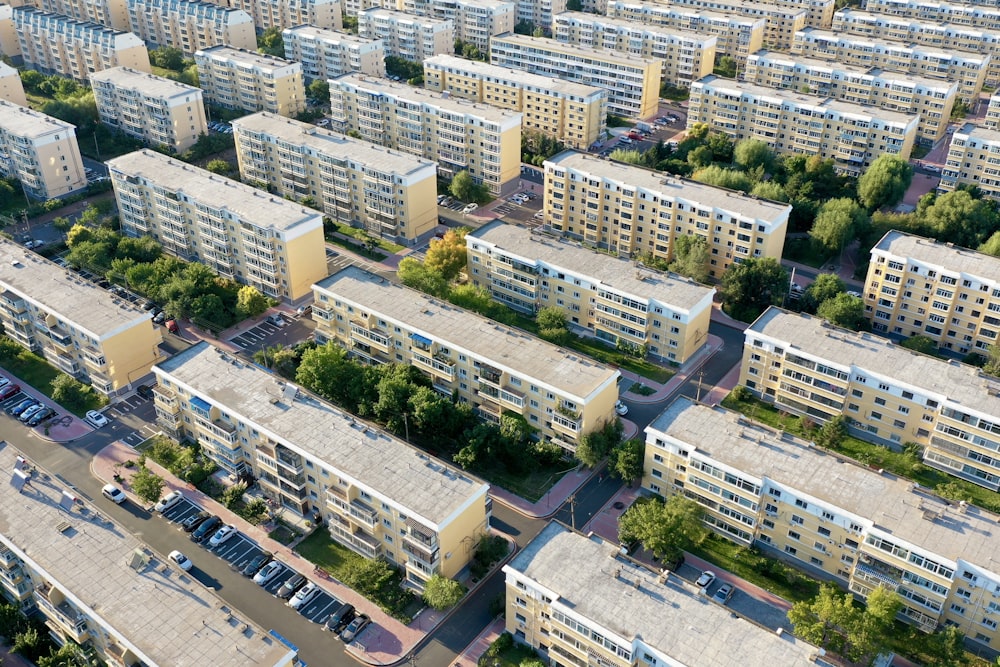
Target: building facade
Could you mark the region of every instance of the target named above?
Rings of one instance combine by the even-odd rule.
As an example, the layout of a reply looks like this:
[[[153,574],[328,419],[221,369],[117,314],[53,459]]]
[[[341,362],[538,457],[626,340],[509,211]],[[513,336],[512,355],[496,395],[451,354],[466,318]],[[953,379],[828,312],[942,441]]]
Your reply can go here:
[[[295,302],[309,295],[312,283],[327,274],[321,214],[254,188],[148,150],[142,150],[107,161],[119,209],[122,231],[131,236],[149,235],[158,240],[166,252],[186,260],[200,262],[220,275],[254,287],[270,297]]]
[[[977,186],[985,197],[996,200],[1000,199],[1000,170],[997,165],[1000,158],[1000,129],[990,129],[986,127],[979,127],[971,123],[967,123],[952,134],[947,156],[938,187],[939,191],[951,191],[963,184]]]
[[[117,67],[93,74],[91,82],[101,122],[116,128],[153,146],[165,146],[177,152],[183,152],[192,146],[200,136],[208,132],[201,89],[158,76],[122,67]]]
[[[371,76],[385,77],[385,52],[382,42],[377,39],[368,39],[330,29],[320,28],[310,25],[299,25],[282,31],[285,56],[288,60],[301,63],[305,79],[311,81],[316,79],[327,80],[352,72],[357,72]]]
[[[259,367],[202,342],[153,368],[158,381],[153,393],[158,422],[167,434],[178,440],[197,440],[206,454],[230,473],[252,472],[263,492],[280,506],[309,519],[322,519],[333,540],[370,559],[384,558],[404,570],[406,585],[419,591],[433,574],[453,578],[471,561],[480,537],[488,532],[491,507],[487,485],[311,395]]]
[[[418,63],[437,54],[454,52],[455,29],[453,21],[413,15],[404,12],[374,7],[358,12],[358,35],[364,38],[382,40],[386,56],[391,56]]]
[[[919,116],[844,102],[825,97],[766,87],[720,78],[712,75],[692,84],[687,122],[689,128],[696,123],[706,123],[711,129],[726,133],[737,141],[745,139],[759,139],[769,144],[776,153],[814,155],[833,160],[837,170],[857,177],[877,156],[888,154],[908,158],[915,142]]]
[[[651,270],[624,259],[605,256],[592,250],[516,226],[494,221],[466,235],[468,261],[467,274],[471,283],[489,292],[494,299],[518,311],[533,315],[543,308],[554,307],[564,312],[568,325],[581,329],[610,346],[644,347],[650,355],[672,364],[682,364],[706,343],[715,290],[678,276]]]
[[[608,112],[625,117],[644,118],[657,114],[662,64],[657,60],[629,54],[589,48],[562,43],[551,39],[512,34],[493,37],[490,41],[490,63],[579,83],[601,87],[609,91]]]
[[[621,373],[591,360],[587,360],[518,330],[511,329],[479,315],[436,300],[417,291],[402,287],[355,267],[348,267],[314,285],[313,317],[317,324],[314,335],[320,344],[333,340],[348,349],[351,355],[369,364],[406,363],[429,375],[437,392],[471,405],[478,416],[496,423],[504,413],[519,414],[542,438],[573,452],[583,436],[616,419],[614,407],[618,397],[617,381]]]
[[[676,240],[682,236],[691,236],[707,244],[710,256],[707,268],[710,276],[719,279],[728,267],[750,258],[781,257],[791,205],[752,197],[692,181],[675,178],[633,165],[604,160],[579,152],[565,151],[544,162],[544,208],[546,224],[556,232],[626,257],[645,252],[666,262],[674,258]]]
[[[990,30],[1000,30],[1000,9],[993,2],[979,2],[975,1],[954,3],[937,0],[866,0],[863,4],[865,11],[893,16],[920,19],[938,23],[983,28]]]
[[[989,129],[998,129],[1000,126],[1000,95],[991,95],[985,117],[983,121],[983,126]]]
[[[96,23],[122,31],[129,31],[126,0],[102,0],[95,2],[89,2],[85,0],[33,0],[29,2],[13,2],[17,6],[31,5],[40,10],[52,13],[64,15],[80,21]]]
[[[227,109],[241,109],[248,112],[265,111],[283,116],[292,117],[305,110],[306,98],[303,70],[301,63],[228,46],[217,46],[195,53],[195,60],[198,69],[199,81],[207,100],[211,103]]]
[[[554,16],[567,10],[568,0],[516,0],[516,18],[518,23],[524,22],[530,24],[535,28],[542,28],[544,32],[550,28]]]
[[[0,4],[0,54],[13,58],[21,55],[20,44],[17,30],[15,27],[13,16],[13,7],[8,4]]]
[[[661,81],[673,87],[689,87],[692,82],[711,73],[714,66],[717,40],[716,36],[665,27],[634,23],[623,19],[599,16],[582,12],[565,12],[553,17],[553,38],[560,42],[590,48],[637,54],[643,57],[656,59],[662,62]]]
[[[602,88],[529,73],[524,71],[460,58],[448,55],[439,55],[424,61],[424,85],[429,90],[448,93],[455,97],[520,112],[522,116],[522,131],[540,132],[553,136],[572,148],[585,149],[594,144],[606,128],[608,92]]]
[[[343,12],[341,0],[230,0],[230,6],[241,9],[250,15],[257,31],[265,31],[270,28],[286,29],[307,24],[318,28],[340,30],[343,24],[342,16]]]
[[[512,32],[517,21],[517,4],[509,0],[398,0],[394,8],[411,14],[431,17],[441,20],[451,20],[454,26],[455,38],[476,47],[483,54],[488,53],[490,36]]]
[[[747,83],[829,97],[853,104],[868,105],[887,110],[918,115],[917,142],[933,144],[945,137],[954,105],[957,99],[958,84],[944,79],[932,79],[878,69],[843,65],[836,61],[811,58],[805,55],[792,55],[767,51],[759,51],[748,58],[743,78]]]
[[[197,51],[223,45],[238,49],[257,50],[255,28],[252,17],[245,11],[201,0],[127,0],[129,29],[152,47],[170,46],[181,50],[187,58],[193,56]]]
[[[4,100],[20,106],[27,106],[27,100],[21,79],[17,70],[3,62],[0,62],[0,100]]]
[[[27,197],[37,200],[56,199],[86,188],[87,181],[75,131],[75,126],[37,111],[0,99],[0,174],[5,177],[17,179],[21,184]]]
[[[753,18],[761,18],[765,20],[764,44],[765,48],[788,49],[791,45],[795,32],[809,25],[809,9],[804,5],[786,2],[759,2],[745,3],[738,0],[671,0],[670,5],[683,6],[726,14],[731,14]]]
[[[261,112],[232,121],[241,176],[244,182],[266,184],[271,191],[297,199],[311,196],[332,219],[366,229],[376,237],[387,237],[406,245],[430,234],[438,225],[436,199],[436,166],[433,162],[297,121]]]
[[[473,180],[488,187],[493,195],[503,195],[516,190],[521,167],[521,114],[487,105],[475,104],[440,93],[390,81],[350,74],[330,81],[332,127],[344,133],[355,131],[365,140],[435,161],[442,176],[450,178],[462,171],[467,171]]]
[[[806,26],[823,29],[827,29],[831,26],[836,6],[836,0],[773,0],[773,3],[778,5],[802,7],[808,11],[807,15]]]

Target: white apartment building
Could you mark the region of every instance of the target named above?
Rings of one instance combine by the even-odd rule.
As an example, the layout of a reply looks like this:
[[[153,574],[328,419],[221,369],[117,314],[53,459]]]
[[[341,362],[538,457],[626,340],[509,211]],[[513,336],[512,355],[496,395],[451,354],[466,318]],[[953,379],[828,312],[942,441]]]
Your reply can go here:
[[[5,100],[21,106],[27,106],[27,100],[18,70],[10,66],[3,62],[0,62],[0,100]]]
[[[301,63],[304,77],[310,81],[317,79],[325,80],[332,79],[351,72],[357,72],[372,76],[385,77],[385,50],[381,40],[364,38],[335,30],[306,25],[300,25],[292,28],[285,29],[282,34],[286,59]]]
[[[343,24],[342,17],[343,12],[341,0],[229,0],[229,6],[243,10],[251,16],[257,31],[263,31],[275,27],[285,29],[306,24],[320,28],[340,30]]]
[[[6,4],[0,4],[0,54],[13,58],[21,55],[20,44],[18,34],[14,24],[13,13],[13,6]]]
[[[807,26],[809,11],[804,5],[794,3],[744,2],[737,0],[670,0],[669,4],[675,6],[685,6],[704,10],[755,18],[765,19],[765,30],[764,39],[766,48],[786,49],[790,47],[795,32]]]
[[[77,20],[96,23],[119,30],[129,31],[126,4],[126,0],[100,0],[96,1],[80,0],[12,0],[11,4],[15,6],[22,6],[29,5],[43,11],[64,15]]]
[[[397,0],[391,8],[422,16],[427,16],[442,20],[451,20],[454,24],[455,38],[475,46],[484,54],[488,52],[490,36],[497,35],[513,31],[516,23],[517,6],[513,0]],[[386,5],[392,4],[392,0],[387,0]]]
[[[129,30],[135,33],[151,47],[166,46],[177,48],[189,58],[198,51],[221,45],[241,49],[256,50],[257,44],[253,18],[246,11],[201,0],[127,0]]]
[[[302,64],[285,59],[227,46],[218,46],[196,52],[195,59],[198,70],[199,82],[209,102],[228,109],[241,109],[248,112],[265,111],[289,117],[296,115],[305,109],[306,96]]]
[[[368,39],[378,39],[382,41],[386,56],[392,56],[414,62],[420,62],[435,55],[454,52],[455,29],[453,21],[412,15],[402,12],[375,7],[358,12],[358,35]]]
[[[65,196],[86,187],[87,181],[75,131],[75,126],[24,106],[0,99],[0,175],[18,180],[29,198],[39,200],[53,199]]]
[[[1000,130],[977,126],[971,123],[966,123],[952,135],[945,164],[942,169],[939,190],[944,191],[954,190],[961,184],[979,187],[985,197],[1000,201],[1000,141]]]
[[[549,30],[554,16],[567,10],[567,0],[516,0],[516,23],[527,22],[536,28],[540,27],[544,30]]]
[[[1000,95],[992,95],[990,98],[985,118],[983,122],[984,127],[991,129],[998,129],[1000,126]]]
[[[873,13],[926,20],[939,23],[984,28],[991,30],[1000,30],[1000,10],[992,0],[981,2],[977,0],[958,2],[948,2],[941,0],[866,0],[863,4],[865,10]]]

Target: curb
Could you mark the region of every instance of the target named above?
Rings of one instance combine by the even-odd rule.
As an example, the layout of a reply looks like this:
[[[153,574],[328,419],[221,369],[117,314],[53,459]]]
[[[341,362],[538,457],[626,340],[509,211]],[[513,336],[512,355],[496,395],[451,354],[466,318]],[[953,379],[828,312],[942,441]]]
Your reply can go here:
[[[602,462],[599,466],[595,468],[573,488],[566,495],[552,511],[544,514],[538,514],[526,508],[520,507],[509,500],[492,494],[489,495],[493,500],[502,504],[509,509],[525,517],[533,519],[550,519],[558,513],[568,497],[575,493],[593,478],[595,474],[602,470],[607,462]],[[541,499],[535,503],[531,503],[531,508],[535,508],[541,503]],[[519,497],[510,492],[505,492],[514,497]]]

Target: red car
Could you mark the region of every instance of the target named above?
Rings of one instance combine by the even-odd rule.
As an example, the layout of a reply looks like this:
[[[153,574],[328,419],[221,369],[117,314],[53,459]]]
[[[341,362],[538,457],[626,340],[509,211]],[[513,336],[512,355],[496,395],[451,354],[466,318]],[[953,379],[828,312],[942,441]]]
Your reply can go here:
[[[0,390],[0,400],[4,400],[14,395],[20,391],[20,386],[16,384],[8,384]]]

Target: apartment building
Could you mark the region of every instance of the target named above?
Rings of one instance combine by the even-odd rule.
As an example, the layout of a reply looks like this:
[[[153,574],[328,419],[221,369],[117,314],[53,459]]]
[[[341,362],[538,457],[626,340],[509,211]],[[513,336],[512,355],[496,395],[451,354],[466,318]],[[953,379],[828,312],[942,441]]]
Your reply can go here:
[[[163,554],[154,553],[143,541],[108,516],[106,501],[84,501],[54,473],[45,473],[7,442],[0,444],[0,465],[6,478],[0,489],[0,597],[27,614],[39,614],[53,639],[87,646],[100,664],[160,667],[189,663],[236,667],[248,664],[271,667],[290,667],[298,661],[297,651],[279,640],[242,613],[227,606],[208,587],[182,572]]]
[[[565,12],[554,17],[552,30],[554,39],[563,43],[582,46],[592,49],[633,53],[662,61],[661,81],[675,87],[688,88],[693,81],[711,73],[714,67],[717,40],[717,36],[665,27],[634,23],[623,19],[598,16],[581,12]]]
[[[608,92],[602,88],[529,73],[519,70],[446,55],[438,55],[424,61],[424,85],[429,91],[448,92],[451,96],[515,111],[522,113],[522,131],[540,132],[554,136],[568,146],[579,149],[585,149],[594,144],[606,128]]]
[[[809,10],[801,5],[789,3],[752,2],[748,3],[737,0],[668,0],[671,6],[686,7],[753,18],[759,18],[765,21],[764,43],[766,48],[786,49],[790,47],[795,32],[807,26]]]
[[[13,13],[13,6],[6,4],[0,4],[0,54],[13,58],[21,56],[20,43],[17,31],[14,24]]]
[[[80,21],[61,15],[44,12],[28,6],[13,9],[13,22],[19,41],[19,50],[25,66],[47,74],[56,74],[85,82],[91,74],[113,67],[124,66],[146,72],[152,72],[146,47],[140,38],[133,33],[117,31],[97,24]]]
[[[844,65],[880,68],[930,78],[940,78],[959,83],[958,97],[967,103],[975,102],[982,88],[992,60],[991,55],[890,41],[885,39],[816,30],[811,27],[796,33],[791,51],[793,54],[835,60]]]
[[[19,180],[27,197],[37,200],[56,199],[85,188],[87,182],[75,132],[75,126],[42,113],[0,98],[0,176]]]
[[[317,324],[314,335],[318,343],[335,340],[366,364],[407,363],[429,375],[436,391],[471,405],[478,416],[496,423],[505,412],[521,415],[540,437],[573,452],[583,436],[616,419],[614,412],[619,372],[595,361],[564,350],[535,337],[378,277],[352,265],[314,285],[313,317]]]
[[[957,98],[958,84],[944,79],[934,79],[871,68],[843,65],[836,61],[768,51],[759,51],[748,58],[743,78],[749,83],[769,87],[809,93],[855,104],[868,105],[901,113],[918,115],[917,142],[933,144],[945,137],[953,108]]]
[[[1000,126],[1000,95],[991,95],[983,124],[987,129],[998,129]]]
[[[675,256],[675,239],[683,235],[696,237],[706,241],[710,250],[709,275],[718,279],[729,266],[749,258],[781,256],[791,206],[673,177],[633,165],[603,160],[580,152],[566,151],[545,161],[544,210],[546,224],[556,232],[626,257],[646,252],[667,262]]]
[[[772,0],[774,4],[786,6],[802,7],[807,10],[806,26],[827,29],[831,26],[836,6],[836,0]]]
[[[894,16],[918,19],[941,23],[982,28],[993,30],[1000,30],[1000,9],[992,2],[965,1],[952,3],[939,0],[866,0],[863,8],[869,12]]]
[[[490,41],[490,63],[500,66],[519,69],[533,73],[604,88],[608,90],[608,112],[623,117],[645,118],[656,114],[658,110],[662,63],[654,59],[625,53],[590,48],[562,43],[552,39],[514,34],[493,37]]]
[[[608,0],[607,15],[632,22],[692,31],[717,36],[716,52],[718,56],[730,56],[739,63],[744,63],[748,55],[763,48],[765,37],[766,19],[703,10],[689,7],[632,0]]]
[[[92,3],[85,0],[32,0],[21,2],[13,2],[15,6],[29,5],[43,11],[67,16],[80,21],[96,23],[122,31],[129,31],[126,0],[100,0]]]
[[[303,70],[301,63],[242,49],[222,45],[209,48],[195,53],[200,84],[209,102],[226,109],[241,109],[248,112],[265,111],[288,117],[294,116],[305,110],[306,98]]]
[[[309,295],[312,283],[327,274],[321,214],[292,202],[149,150],[140,150],[107,162],[119,209],[122,231],[131,236],[151,235],[159,241],[165,252],[189,261],[198,261],[223,277],[253,286],[270,297],[295,302]]]
[[[824,96],[811,95],[720,78],[712,75],[692,84],[687,123],[689,128],[696,123],[707,123],[711,129],[725,133],[737,140],[758,139],[767,142],[776,152],[814,155],[834,160],[837,170],[857,177],[876,157],[884,154],[897,155],[907,160],[914,145],[919,118],[915,115],[840,101]]]
[[[747,329],[739,382],[779,408],[822,422],[840,414],[846,417],[851,431],[867,440],[896,448],[911,441],[923,447],[924,464],[995,491],[1000,489],[1000,466],[997,417],[1000,412],[1000,383],[974,367],[913,352],[877,335],[842,330],[817,317],[795,314],[771,307]]]
[[[358,35],[364,38],[382,40],[386,56],[391,56],[414,62],[421,62],[425,59],[441,53],[450,53],[454,52],[455,27],[452,21],[412,15],[404,12],[373,7],[358,12]]]
[[[985,197],[996,200],[1000,199],[1000,134],[1000,130],[977,126],[971,123],[967,123],[952,134],[947,157],[941,173],[941,179],[938,185],[939,191],[950,191],[962,184],[977,186]]]
[[[165,146],[177,152],[183,152],[192,146],[200,135],[208,133],[201,89],[186,85],[180,82],[124,67],[116,67],[94,74],[91,81],[101,122],[116,128],[153,146]]]
[[[200,0],[127,0],[129,28],[151,47],[169,46],[179,49],[189,58],[197,52],[221,45],[254,51],[257,47],[255,28],[252,17],[245,11]]]
[[[516,23],[526,22],[537,28],[539,27],[545,30],[549,30],[554,16],[568,10],[568,0],[516,0]]]
[[[269,190],[294,199],[313,197],[328,215],[336,220],[366,229],[376,237],[386,237],[403,244],[410,244],[422,237],[426,238],[437,226],[437,170],[434,162],[340,134],[305,123],[262,112],[232,121],[241,176],[243,182],[266,184]]]
[[[340,30],[343,26],[342,13],[342,5],[340,0],[229,0],[230,6],[243,10],[252,17],[256,30],[263,31],[275,27],[285,29],[306,24],[319,28]]]
[[[927,633],[948,624],[958,626],[969,640],[988,645],[998,637],[993,618],[999,605],[995,597],[1000,589],[1000,574],[993,560],[999,544],[995,528],[999,517],[963,503],[949,502],[908,480],[861,465],[788,434],[757,424],[737,413],[679,398],[647,428],[642,488],[664,496],[682,492],[705,509],[705,522],[720,534],[740,544],[753,545],[813,573],[821,573],[865,600],[880,584],[897,593],[902,606],[898,617]]]
[[[368,558],[384,558],[404,570],[406,585],[419,591],[433,574],[454,578],[471,560],[480,537],[488,531],[491,503],[486,484],[335,407],[249,362],[202,342],[153,368],[159,382],[153,391],[158,422],[170,437],[198,441],[206,454],[231,474],[251,470],[265,495],[287,510],[314,520],[321,517],[333,540]]]
[[[679,276],[648,269],[623,258],[609,257],[578,245],[527,229],[494,221],[468,234],[466,238],[469,281],[490,293],[494,299],[518,311],[533,315],[542,308],[555,307],[564,312],[567,322],[612,347],[621,344],[637,347],[645,346],[649,354],[663,361],[681,365],[703,346],[707,340],[714,290]]]
[[[452,21],[455,32],[455,38],[475,46],[484,54],[488,52],[489,38],[494,35],[512,32],[517,22],[517,4],[511,0],[397,0],[393,2],[387,0],[386,5],[392,5],[390,8],[417,15]]]
[[[14,104],[22,106],[27,106],[27,101],[24,90],[18,71],[4,62],[0,62],[0,100],[5,100]]]
[[[507,194],[517,189],[521,163],[521,113],[453,98],[447,94],[413,87],[402,83],[350,74],[330,81],[332,127],[342,132],[356,131],[367,141],[436,161],[440,175],[448,179],[466,170],[475,182],[485,184],[494,196]]]
[[[327,80],[352,72],[357,72],[371,76],[385,77],[385,51],[381,40],[362,38],[351,34],[309,25],[300,25],[284,30],[282,34],[286,59],[301,63],[305,79],[311,81],[316,79]]]

